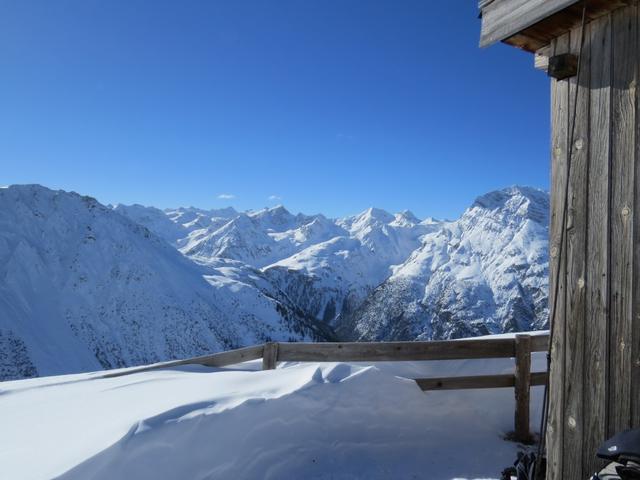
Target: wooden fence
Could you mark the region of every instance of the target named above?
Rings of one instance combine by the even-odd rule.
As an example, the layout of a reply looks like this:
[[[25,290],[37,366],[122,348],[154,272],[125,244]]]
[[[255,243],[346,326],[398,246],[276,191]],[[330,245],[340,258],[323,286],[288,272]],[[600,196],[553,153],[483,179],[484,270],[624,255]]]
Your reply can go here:
[[[279,361],[321,362],[372,362],[395,361],[456,360],[499,358],[515,358],[515,374],[506,374],[414,379],[423,391],[436,390],[503,388],[513,387],[515,391],[515,422],[514,439],[523,442],[531,442],[530,421],[530,386],[546,384],[547,372],[531,372],[531,352],[547,351],[549,336],[543,335],[516,334],[515,338],[489,338],[443,341],[411,342],[352,342],[298,343],[269,342],[265,344],[182,360],[162,363],[150,366],[109,373],[102,376],[107,378],[152,370],[192,364],[197,364],[214,367],[222,367],[262,358],[262,370],[274,369]]]

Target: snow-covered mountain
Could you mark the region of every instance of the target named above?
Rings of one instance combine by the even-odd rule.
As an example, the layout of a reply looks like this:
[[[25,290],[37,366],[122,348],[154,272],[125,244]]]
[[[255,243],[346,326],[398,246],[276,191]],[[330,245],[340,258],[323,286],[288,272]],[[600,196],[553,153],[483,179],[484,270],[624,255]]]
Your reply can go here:
[[[205,268],[191,261],[145,227],[88,197],[33,185],[0,188],[0,380],[4,379],[118,367],[189,356],[277,339],[284,340],[325,339],[324,327],[303,314],[256,269],[225,259]],[[176,230],[163,220],[156,209],[131,209],[169,234],[176,236]]]
[[[547,192],[525,187],[513,187],[482,196],[456,221],[444,222],[429,218],[422,221],[409,211],[393,214],[373,207],[351,217],[331,220],[321,215],[293,215],[281,206],[254,212],[239,213],[189,234],[189,238],[176,240],[164,233],[185,255],[202,264],[224,257],[247,263],[257,268],[305,314],[329,325],[344,339],[433,339],[543,328],[547,320],[547,250],[549,198]],[[150,230],[156,227],[147,221]]]
[[[105,207],[92,198],[32,185],[0,188],[0,379],[125,366],[205,353],[269,340],[392,339],[436,339],[544,328],[547,320],[547,251],[549,198],[547,192],[517,186],[483,195],[457,221],[420,220],[408,210],[394,215],[374,207],[348,218],[330,219],[322,215],[292,214],[281,206],[243,213],[233,209],[205,210],[192,207],[165,210],[137,205]]]
[[[421,246],[386,279],[344,322],[339,331],[350,338],[371,340],[455,338],[493,333],[546,328],[547,316],[548,268],[547,250],[549,200],[548,193],[529,188],[512,188],[483,195],[456,221],[442,225],[440,229],[423,237]]]

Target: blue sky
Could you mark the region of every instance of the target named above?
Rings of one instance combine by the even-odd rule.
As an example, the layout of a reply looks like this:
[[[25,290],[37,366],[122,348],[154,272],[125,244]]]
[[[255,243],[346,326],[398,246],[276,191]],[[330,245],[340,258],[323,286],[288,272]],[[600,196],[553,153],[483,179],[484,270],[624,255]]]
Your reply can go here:
[[[283,203],[291,210],[340,216],[376,206],[392,211],[410,209],[420,216],[457,217],[479,194],[518,183],[548,189],[549,161],[549,89],[546,75],[534,69],[532,55],[501,45],[482,50],[477,47],[480,24],[474,0],[427,1],[423,0],[74,0],[3,0],[0,7],[0,184],[38,183],[94,196],[104,203],[139,203],[163,207],[185,205],[247,209]]]

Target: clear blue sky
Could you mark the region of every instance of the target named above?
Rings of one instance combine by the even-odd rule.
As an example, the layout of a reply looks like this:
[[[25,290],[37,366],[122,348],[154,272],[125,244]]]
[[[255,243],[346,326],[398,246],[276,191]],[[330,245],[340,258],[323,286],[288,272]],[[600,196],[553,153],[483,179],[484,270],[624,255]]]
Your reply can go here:
[[[420,216],[456,217],[478,194],[515,184],[549,188],[549,90],[547,76],[533,68],[533,56],[501,44],[481,51],[477,46],[480,26],[475,0],[56,0],[3,0],[0,4],[0,184],[38,183],[94,196],[103,202],[139,203],[163,207],[185,205],[247,209],[282,203],[291,210],[340,216],[376,206],[395,212],[407,208]]]

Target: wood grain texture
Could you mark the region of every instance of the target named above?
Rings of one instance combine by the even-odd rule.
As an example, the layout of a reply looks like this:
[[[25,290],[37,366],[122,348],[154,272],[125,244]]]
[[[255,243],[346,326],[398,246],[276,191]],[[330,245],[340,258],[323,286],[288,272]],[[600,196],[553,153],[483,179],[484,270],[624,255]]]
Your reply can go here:
[[[336,342],[316,343],[279,343],[279,361],[309,361],[313,362],[332,361],[408,361],[495,358],[513,357],[515,354],[514,339],[485,339],[477,340],[436,341],[422,342],[367,342],[345,343]]]
[[[515,375],[509,374],[501,374],[499,375],[487,375],[448,377],[419,378],[414,380],[423,391],[446,390],[469,389],[511,388],[515,387]],[[548,376],[546,372],[535,372],[530,374],[530,386],[543,386]]]
[[[565,270],[566,255],[561,255],[565,245],[561,241],[562,217],[566,171],[568,131],[568,96],[569,92],[567,80],[559,80],[551,79],[551,125],[552,129],[551,142],[552,151],[551,174],[550,260],[550,315],[552,322],[553,337],[551,341],[551,360],[549,378],[549,412],[547,424],[547,478],[557,480],[562,479],[563,471],[564,407],[564,381],[565,369],[564,354],[565,332]],[[553,54],[565,53],[569,51],[569,33],[553,41]],[[554,298],[557,290],[556,308],[554,312]],[[559,281],[556,287],[556,277]]]
[[[607,363],[608,344],[607,339],[609,266],[609,219],[610,141],[611,50],[611,16],[607,15],[592,23],[589,39],[591,60],[590,65],[589,136],[589,180],[587,204],[589,219],[587,234],[586,314],[584,327],[583,378],[583,444],[585,472],[599,471],[603,462],[597,459],[595,451],[605,438]]]
[[[530,335],[531,341],[531,352],[547,352],[549,348],[549,333],[544,335]]]
[[[279,344],[274,342],[269,342],[264,345],[262,369],[265,370],[271,370],[276,368],[278,360],[279,354]]]
[[[561,2],[549,0],[534,1],[520,0],[497,0],[480,7],[482,13],[481,46],[486,46],[494,42],[501,41],[510,45],[533,53],[543,47],[550,45],[552,41],[580,25],[582,18],[584,4],[581,0]],[[637,0],[587,0],[586,19],[590,22],[610,13],[615,10],[637,2]]]
[[[632,339],[631,388],[631,428],[640,428],[640,217],[636,217],[634,223],[634,231],[633,236],[634,240],[633,295]],[[640,212],[640,102],[636,92],[635,143],[635,185],[634,212]],[[637,55],[640,55],[640,8],[636,8],[636,43]],[[640,81],[640,61],[636,61],[635,71],[636,89]]]
[[[496,0],[482,7],[482,21],[480,46],[484,47],[505,39],[535,24],[561,10],[579,1],[580,0]]]
[[[101,378],[110,378],[154,370],[163,369],[186,365],[201,365],[213,367],[221,367],[238,364],[247,361],[262,358],[263,354],[263,346],[259,345],[197,357],[180,360],[165,362],[153,365],[113,372],[107,373],[101,376]]]
[[[580,56],[580,76],[569,79],[568,145],[571,164],[568,194],[568,210],[566,232],[566,254],[565,357],[565,372],[578,377],[578,381],[564,381],[564,441],[563,471],[566,478],[584,478],[582,458],[583,422],[582,398],[584,385],[582,380],[584,348],[584,329],[586,314],[586,272],[588,179],[589,121],[590,53],[588,41],[583,43],[581,55],[582,27],[570,31],[570,49],[573,54]],[[586,25],[584,35],[585,39],[589,37],[589,25]]]
[[[613,52],[611,110],[611,207],[610,211],[611,233],[610,285],[609,360],[609,382],[608,435],[630,427],[631,409],[631,354],[633,302],[633,259],[635,147],[636,85],[636,65],[638,61],[637,40],[637,6],[632,6],[612,13],[612,48]]]
[[[530,425],[530,392],[531,370],[531,338],[527,335],[516,335],[515,340],[516,355],[515,360],[515,411],[514,415],[515,433],[515,438],[522,442],[527,442],[531,440]]]

